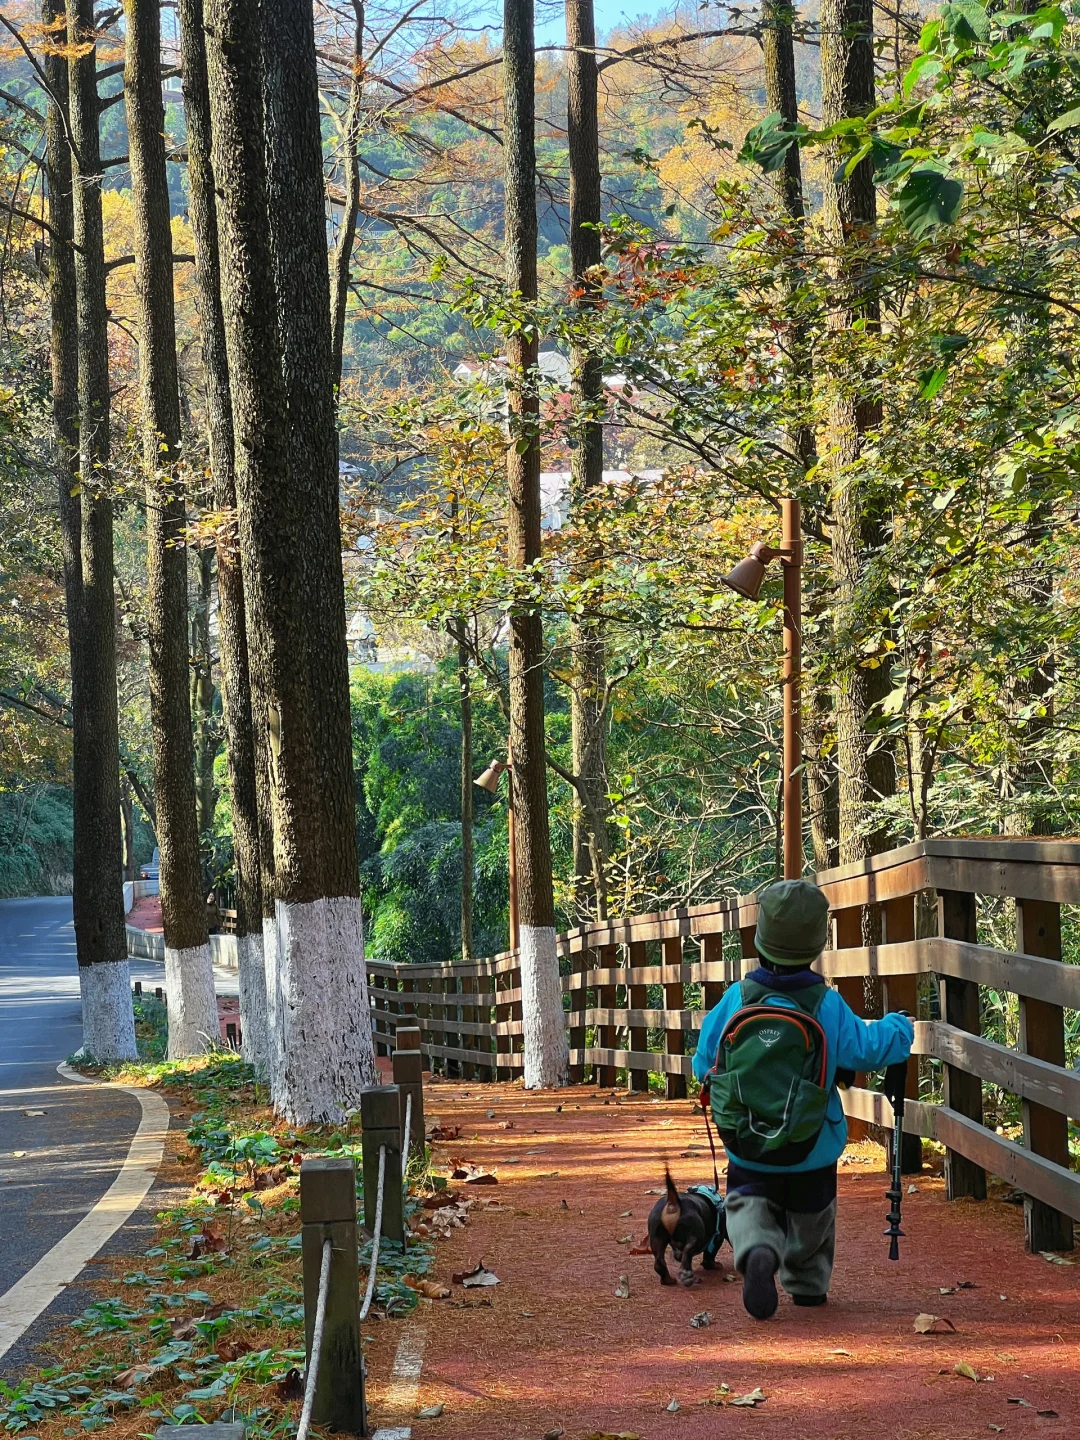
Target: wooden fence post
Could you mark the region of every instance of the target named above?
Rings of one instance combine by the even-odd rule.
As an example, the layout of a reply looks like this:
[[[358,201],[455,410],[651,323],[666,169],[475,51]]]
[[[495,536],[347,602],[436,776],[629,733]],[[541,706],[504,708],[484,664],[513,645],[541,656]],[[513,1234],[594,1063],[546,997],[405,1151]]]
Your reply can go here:
[[[380,1149],[385,1146],[386,1153],[381,1232],[384,1240],[396,1241],[404,1245],[404,1227],[401,1158],[401,1096],[397,1085],[370,1088],[361,1092],[361,1107],[365,1227],[373,1234],[377,1204]]]
[[[462,1023],[474,1026],[478,1023],[479,1014],[472,1000],[477,991],[477,981],[474,975],[462,976],[461,985],[463,996],[468,997],[469,1003],[463,1005],[461,1011]],[[469,1051],[476,1051],[478,1047],[478,1037],[474,1030],[462,1034],[461,1039],[462,1048]],[[473,1080],[480,1078],[477,1065],[471,1061],[462,1063],[461,1073],[463,1078]]]
[[[356,1167],[352,1158],[320,1157],[304,1158],[300,1175],[301,1229],[305,1323],[308,1366],[312,1366],[312,1346],[324,1241],[331,1241],[331,1254],[325,1320],[312,1417],[314,1424],[366,1437],[367,1430],[359,1314],[359,1290],[357,1236]]]
[[[885,901],[882,908],[883,942],[889,944],[915,940],[915,896],[906,896]],[[915,974],[887,978],[881,983],[885,1011],[905,1010],[915,1018],[918,1004],[918,978]],[[920,1174],[922,1167],[922,1138],[917,1135],[904,1133],[901,1154],[901,1173]],[[906,1097],[918,1100],[919,1086],[918,1056],[911,1056],[908,1061],[905,1092]],[[892,1167],[893,1131],[886,1131],[885,1142],[888,1169]]]
[[[941,977],[941,1014],[947,1023],[970,1033],[979,1034],[981,1030],[979,985],[972,981]],[[968,892],[940,890],[938,895],[939,933],[943,937],[977,944],[976,896]],[[944,1067],[943,1103],[958,1113],[981,1124],[983,1113],[981,1079],[947,1063]],[[947,1148],[945,1168],[947,1195],[949,1199],[969,1197],[979,1200],[986,1199],[986,1177],[984,1169],[957,1152]]]
[[[628,1008],[635,1010],[648,1009],[648,987],[644,985],[629,985],[628,990]],[[647,966],[647,946],[645,942],[631,941],[628,947],[628,967],[639,968]],[[648,1027],[632,1027],[629,1031],[629,1047],[631,1051],[648,1052]],[[649,1091],[649,1070],[631,1069],[628,1077],[630,1089],[641,1094]]]
[[[401,1131],[403,1146],[407,1103],[410,1095],[412,1099],[409,1150],[418,1149],[423,1155],[426,1144],[423,1086],[423,1068],[421,1048],[421,1033],[418,1027],[398,1025],[393,1058],[393,1082],[400,1091]]]
[[[593,962],[599,970],[613,968],[617,957],[616,946],[604,946],[589,951]],[[617,1071],[615,1065],[601,1064],[594,1069],[595,1084],[601,1088],[614,1088],[617,1082]],[[616,1005],[616,986],[608,984],[596,986],[596,1003],[598,1009],[614,1009]],[[602,1049],[614,1049],[616,1045],[616,1027],[606,1023],[596,1027],[596,1045]]]
[[[1060,1006],[1020,995],[1019,1000],[1019,1049],[1037,1058],[1062,1067],[1066,1065],[1064,1014]],[[1016,950],[1060,961],[1062,954],[1060,904],[1019,898],[1016,902]],[[1069,1169],[1068,1121],[1065,1115],[1024,1099],[1023,1110],[1025,1145],[1031,1151]],[[1025,1198],[1025,1234],[1027,1249],[1032,1252],[1071,1250],[1075,1242],[1072,1218],[1030,1196]]]
[[[570,988],[569,1045],[571,1051],[583,1051],[586,1043],[586,1031],[584,1023],[584,1013],[588,1008],[588,988],[582,980],[588,969],[589,953],[586,948],[572,951],[570,959],[571,979],[579,977],[578,986]],[[570,1081],[574,1084],[585,1083],[585,1062],[572,1060],[570,1068]]]
[[[663,963],[665,967],[683,965],[683,941],[681,935],[662,941]],[[678,982],[664,983],[665,1009],[671,1011],[681,1011],[685,1009],[684,985],[681,978]],[[687,1080],[684,1074],[666,1073],[665,1078],[665,1090],[667,1099],[684,1099],[687,1094]],[[680,1028],[665,1030],[665,1050],[668,1055],[685,1056],[685,1032]]]

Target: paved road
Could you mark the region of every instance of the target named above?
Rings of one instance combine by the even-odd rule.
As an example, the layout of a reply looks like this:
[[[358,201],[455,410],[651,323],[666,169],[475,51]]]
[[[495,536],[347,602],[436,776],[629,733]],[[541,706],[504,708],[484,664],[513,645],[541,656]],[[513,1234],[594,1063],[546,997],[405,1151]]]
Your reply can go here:
[[[81,1045],[81,1013],[70,898],[47,898],[0,901],[0,1236],[0,1293],[4,1292],[64,1235],[108,1189],[126,1155],[141,1115],[137,1099],[124,1093],[72,1084],[57,1076],[56,1065]]]

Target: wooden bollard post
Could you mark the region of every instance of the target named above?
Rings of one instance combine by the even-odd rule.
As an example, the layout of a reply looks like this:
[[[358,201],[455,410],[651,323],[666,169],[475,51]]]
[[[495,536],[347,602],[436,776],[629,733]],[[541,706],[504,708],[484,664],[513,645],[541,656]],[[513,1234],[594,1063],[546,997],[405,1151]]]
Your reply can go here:
[[[401,1096],[397,1084],[364,1090],[361,1094],[361,1106],[365,1227],[373,1234],[377,1204],[380,1149],[385,1146],[386,1154],[381,1233],[384,1239],[404,1244],[404,1227],[401,1161]]]
[[[409,1143],[410,1152],[417,1149],[423,1154],[426,1140],[423,1089],[423,1062],[421,1048],[421,1033],[419,1027],[398,1025],[393,1058],[393,1080],[400,1092],[402,1145],[404,1145],[404,1130],[408,1097],[412,1097]]]
[[[310,1368],[324,1241],[329,1240],[332,1245],[325,1320],[312,1417],[314,1424],[367,1437],[362,1351],[360,1334],[355,1161],[351,1158],[315,1157],[302,1161],[300,1183],[303,1277],[307,1359]]]

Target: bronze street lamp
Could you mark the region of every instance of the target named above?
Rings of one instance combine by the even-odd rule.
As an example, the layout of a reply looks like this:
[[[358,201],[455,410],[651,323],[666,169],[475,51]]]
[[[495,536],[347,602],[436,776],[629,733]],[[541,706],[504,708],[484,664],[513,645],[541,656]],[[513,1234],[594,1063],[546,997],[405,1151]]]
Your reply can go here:
[[[801,636],[802,613],[801,576],[803,547],[800,503],[796,498],[781,499],[782,542],[778,549],[757,541],[748,557],[739,563],[722,582],[738,594],[757,601],[769,561],[781,559],[783,578],[783,852],[784,878],[799,878],[803,870],[802,807]]]
[[[497,792],[501,774],[506,773],[508,781],[508,867],[509,889],[509,949],[511,953],[517,952],[519,935],[518,883],[517,874],[513,766],[510,760],[504,761],[494,760],[474,782],[479,787],[492,794]]]

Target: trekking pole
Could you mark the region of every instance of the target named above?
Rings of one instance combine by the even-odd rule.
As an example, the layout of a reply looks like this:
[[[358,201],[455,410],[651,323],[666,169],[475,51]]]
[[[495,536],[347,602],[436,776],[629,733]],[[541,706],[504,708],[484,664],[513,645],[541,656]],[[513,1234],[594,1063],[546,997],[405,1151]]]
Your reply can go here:
[[[888,1227],[884,1233],[890,1238],[889,1259],[896,1262],[899,1258],[898,1240],[905,1234],[900,1227],[902,1199],[902,1159],[904,1107],[907,1071],[907,1062],[903,1061],[886,1068],[883,1090],[892,1105],[894,1121],[891,1187],[886,1193],[886,1198],[890,1201],[891,1207],[887,1216]]]

